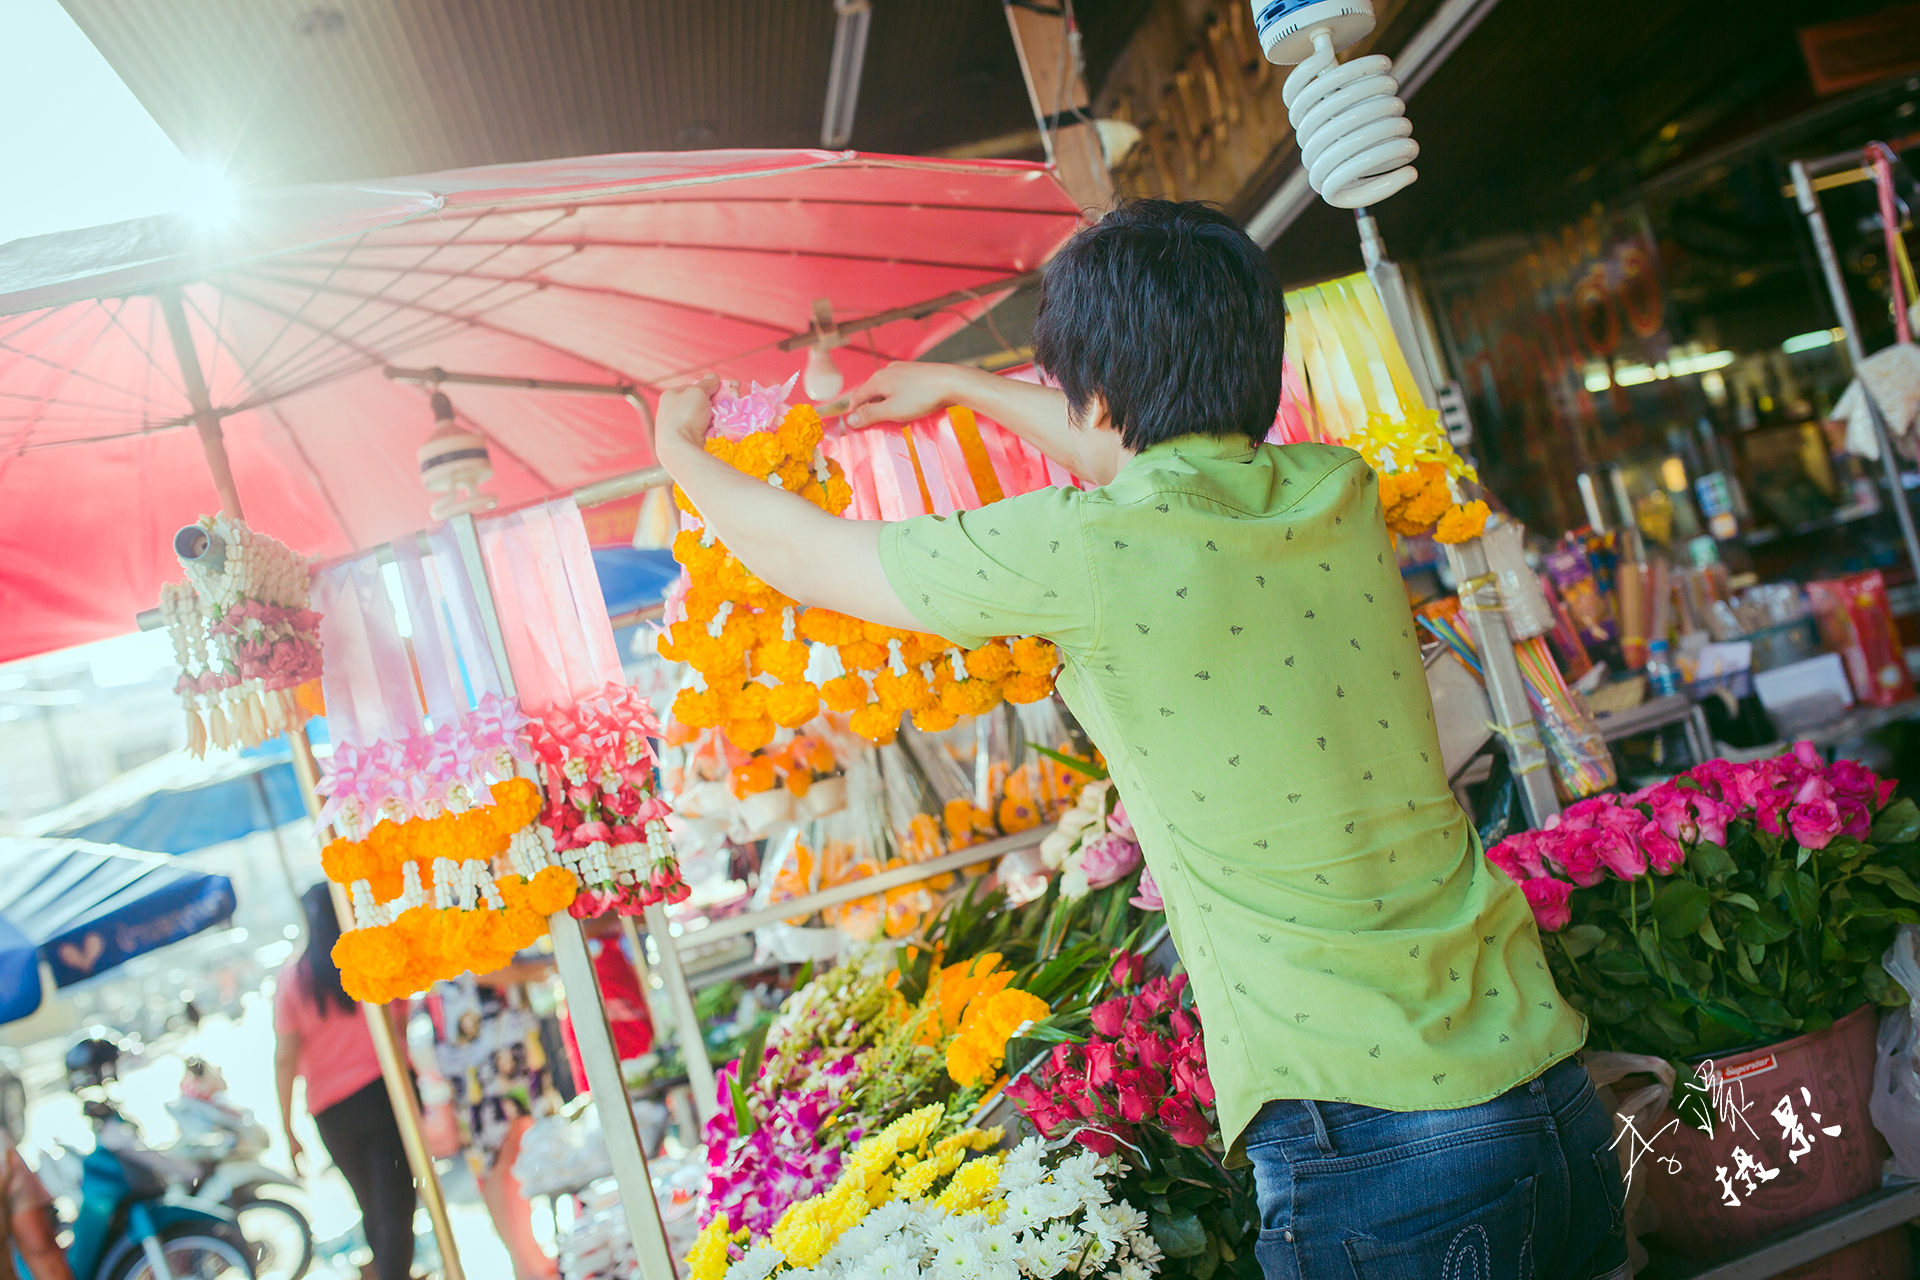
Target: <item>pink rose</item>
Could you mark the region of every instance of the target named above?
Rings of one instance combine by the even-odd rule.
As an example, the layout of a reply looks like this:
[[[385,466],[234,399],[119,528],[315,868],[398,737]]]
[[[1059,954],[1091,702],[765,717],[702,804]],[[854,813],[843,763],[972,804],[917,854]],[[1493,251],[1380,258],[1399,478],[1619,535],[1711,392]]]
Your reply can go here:
[[[1198,1025],[1195,1019],[1185,1009],[1175,1009],[1170,1015],[1170,1023],[1177,1039],[1184,1041],[1191,1039],[1197,1033]]]
[[[1841,830],[1843,822],[1837,806],[1831,799],[1822,797],[1794,805],[1788,814],[1792,835],[1803,847],[1811,849],[1824,849]]]
[[[1609,873],[1620,879],[1631,880],[1645,873],[1648,866],[1648,856],[1635,839],[1635,832],[1611,828],[1599,833],[1595,842],[1595,847],[1601,862]]]
[[[1599,852],[1599,834],[1589,829],[1572,831],[1549,852],[1550,859],[1577,885],[1588,887],[1598,883],[1605,878],[1605,870]]]
[[[1542,878],[1529,880],[1520,885],[1534,913],[1540,929],[1546,932],[1555,932],[1570,923],[1571,915],[1568,904],[1573,886],[1563,881]]]
[[[1140,865],[1141,855],[1139,846],[1131,841],[1110,833],[1096,837],[1085,845],[1081,853],[1081,867],[1091,890],[1108,887],[1124,878]]]
[[[1113,983],[1122,988],[1137,987],[1144,981],[1146,956],[1115,949],[1113,953],[1113,963],[1111,972]]]
[[[1129,1123],[1136,1123],[1153,1115],[1159,1102],[1166,1092],[1165,1082],[1156,1071],[1134,1070],[1121,1073],[1116,1082],[1120,1113]]]
[[[1130,1026],[1126,1043],[1144,1066],[1159,1069],[1169,1068],[1173,1057],[1173,1045],[1167,1038],[1149,1031],[1136,1032],[1134,1026]]]
[[[1589,829],[1602,824],[1606,813],[1615,809],[1617,805],[1614,796],[1600,796],[1579,801],[1567,807],[1561,814],[1561,821],[1555,829],[1568,831]]]
[[[1652,870],[1658,874],[1669,874],[1684,862],[1685,852],[1681,845],[1664,831],[1657,821],[1647,821],[1638,834],[1638,844],[1647,856]]]
[[[1126,814],[1124,803],[1116,799],[1112,812],[1108,815],[1107,822],[1108,830],[1124,839],[1137,842],[1137,836]]]
[[[1794,743],[1791,755],[1802,767],[1811,770],[1824,768],[1825,762],[1818,748],[1810,741],[1803,740]]]
[[[1149,866],[1142,869],[1135,896],[1130,899],[1130,904],[1144,911],[1159,912],[1165,909],[1164,902]]]

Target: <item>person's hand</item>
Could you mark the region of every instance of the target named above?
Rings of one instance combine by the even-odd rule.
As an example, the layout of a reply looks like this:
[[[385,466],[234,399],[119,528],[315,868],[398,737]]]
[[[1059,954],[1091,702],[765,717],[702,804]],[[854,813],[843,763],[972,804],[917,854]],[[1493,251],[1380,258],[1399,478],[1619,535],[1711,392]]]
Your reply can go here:
[[[956,366],[916,362],[894,362],[873,375],[849,396],[850,410],[844,417],[848,426],[859,428],[886,422],[909,422],[943,410],[955,403]]]
[[[696,383],[668,390],[661,395],[654,418],[654,445],[656,456],[665,466],[672,451],[683,445],[699,451],[702,447],[712,417],[712,399],[719,386],[718,377],[708,374]]]

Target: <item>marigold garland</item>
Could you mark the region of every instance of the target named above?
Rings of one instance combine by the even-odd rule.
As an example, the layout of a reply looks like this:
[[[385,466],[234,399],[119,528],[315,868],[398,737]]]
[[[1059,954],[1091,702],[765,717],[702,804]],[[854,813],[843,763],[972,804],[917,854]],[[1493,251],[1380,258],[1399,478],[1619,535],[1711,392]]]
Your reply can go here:
[[[332,953],[349,996],[378,1004],[425,989],[437,980],[468,971],[489,973],[546,932],[546,917],[571,905],[578,889],[574,875],[558,865],[533,866],[526,856],[516,857],[517,874],[494,878],[490,865],[494,858],[515,848],[540,843],[541,792],[531,780],[515,778],[492,786],[494,803],[429,819],[378,823],[362,841],[334,840],[321,853],[327,878],[350,888],[356,927],[343,932]]]
[[[1477,481],[1477,473],[1455,451],[1440,425],[1438,413],[1428,410],[1410,414],[1405,423],[1395,423],[1379,412],[1370,416],[1366,429],[1348,441],[1373,466],[1378,478],[1380,502],[1387,526],[1396,536],[1409,537],[1432,533],[1437,541],[1458,544],[1480,534],[1489,513],[1485,502],[1457,502],[1451,481]]]
[[[661,657],[690,664],[701,678],[675,697],[673,719],[694,729],[719,728],[733,745],[750,754],[770,744],[779,730],[799,728],[826,708],[850,716],[851,730],[879,745],[893,741],[904,714],[926,733],[950,728],[962,715],[981,715],[1004,700],[1027,704],[1050,695],[1057,654],[1049,643],[1028,638],[1017,642],[1018,654],[1001,640],[967,653],[930,634],[888,628],[823,609],[801,607],[758,578],[703,528],[689,527],[676,534],[672,552],[687,571],[686,616],[663,632],[656,645]],[[819,452],[823,429],[818,412],[807,404],[783,408],[789,384],[716,397],[715,421],[736,438],[715,434],[704,444],[708,452],[750,475],[799,495],[835,516],[845,512],[853,493],[838,463]],[[817,683],[805,679],[813,658],[807,642],[835,650],[842,673]],[[677,486],[674,502],[696,522],[699,513]]]

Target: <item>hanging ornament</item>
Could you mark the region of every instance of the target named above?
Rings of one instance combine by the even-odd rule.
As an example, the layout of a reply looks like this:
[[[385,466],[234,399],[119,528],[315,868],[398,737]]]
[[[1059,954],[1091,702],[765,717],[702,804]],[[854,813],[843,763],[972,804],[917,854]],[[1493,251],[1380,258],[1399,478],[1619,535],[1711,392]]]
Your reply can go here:
[[[208,747],[250,747],[303,724],[309,713],[295,693],[297,687],[320,677],[319,615],[308,608],[308,572],[304,561],[282,544],[225,515],[204,518],[176,533],[173,546],[185,572],[185,582],[163,584],[159,604],[182,673],[175,687],[188,716],[188,750],[201,757]]]

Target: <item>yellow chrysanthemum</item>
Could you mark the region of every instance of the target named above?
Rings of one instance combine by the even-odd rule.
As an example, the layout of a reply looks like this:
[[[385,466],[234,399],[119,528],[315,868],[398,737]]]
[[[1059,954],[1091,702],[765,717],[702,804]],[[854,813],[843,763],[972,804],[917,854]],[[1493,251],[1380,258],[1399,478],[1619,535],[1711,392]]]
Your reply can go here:
[[[935,1201],[935,1207],[950,1215],[955,1215],[981,1209],[992,1199],[999,1188],[999,1176],[1002,1159],[1000,1155],[990,1155],[963,1165],[955,1174],[952,1181]]]
[[[730,1238],[728,1217],[721,1213],[699,1235],[685,1259],[689,1280],[722,1280],[730,1264],[728,1250]]]

